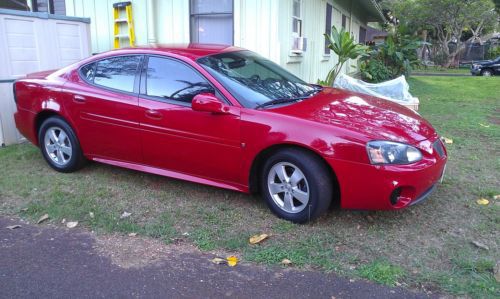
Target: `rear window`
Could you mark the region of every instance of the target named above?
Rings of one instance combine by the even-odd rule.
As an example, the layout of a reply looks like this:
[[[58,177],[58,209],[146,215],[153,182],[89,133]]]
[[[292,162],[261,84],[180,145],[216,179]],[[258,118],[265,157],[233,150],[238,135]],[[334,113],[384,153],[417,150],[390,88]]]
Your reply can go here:
[[[88,64],[82,67],[81,66],[80,72],[83,78],[88,81],[91,82],[95,81],[94,80],[95,72],[95,67],[96,63],[90,63],[92,64]]]
[[[96,85],[127,92],[133,92],[136,74],[141,60],[141,56],[134,55],[132,56],[120,56],[102,60],[88,64],[80,68],[80,74],[85,80]]]
[[[140,56],[120,56],[97,62],[94,84],[100,85],[106,87],[128,92],[133,92],[136,73],[140,62]]]

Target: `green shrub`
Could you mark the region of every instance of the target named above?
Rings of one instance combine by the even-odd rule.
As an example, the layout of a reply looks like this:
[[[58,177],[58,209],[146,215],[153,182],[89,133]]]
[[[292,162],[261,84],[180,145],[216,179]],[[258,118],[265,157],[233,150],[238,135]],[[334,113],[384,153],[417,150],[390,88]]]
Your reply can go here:
[[[408,77],[413,67],[419,64],[416,49],[422,44],[414,37],[402,35],[397,32],[389,35],[384,43],[380,45],[373,46],[369,53],[369,57],[362,61],[361,66],[362,73],[361,74],[363,79],[372,82],[379,82],[395,78],[404,74]]]
[[[370,59],[361,64],[360,69],[362,76],[365,81],[372,82],[380,82],[388,80],[391,78],[391,74],[390,70],[386,67],[382,61],[375,59]]]

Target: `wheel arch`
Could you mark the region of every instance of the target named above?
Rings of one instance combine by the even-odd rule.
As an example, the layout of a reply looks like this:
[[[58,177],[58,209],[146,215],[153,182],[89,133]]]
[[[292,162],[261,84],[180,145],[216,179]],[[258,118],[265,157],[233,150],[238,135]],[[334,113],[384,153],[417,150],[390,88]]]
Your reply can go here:
[[[72,128],[76,135],[77,133],[74,127],[70,121],[66,118],[58,111],[53,110],[49,109],[44,109],[46,110],[42,110],[36,114],[34,124],[34,128],[35,135],[34,133],[36,145],[40,145],[39,144],[38,136],[40,128],[44,121],[49,118],[55,116],[59,117],[65,121]]]
[[[292,148],[300,150],[311,154],[317,157],[326,167],[330,173],[331,182],[333,187],[334,192],[332,202],[333,207],[340,207],[341,194],[340,185],[336,174],[334,170],[320,154],[316,151],[302,145],[287,143],[282,144],[276,144],[268,147],[262,150],[257,154],[253,160],[250,168],[249,183],[249,191],[252,193],[260,193],[259,181],[263,166],[266,159],[275,153],[281,150],[286,149]]]

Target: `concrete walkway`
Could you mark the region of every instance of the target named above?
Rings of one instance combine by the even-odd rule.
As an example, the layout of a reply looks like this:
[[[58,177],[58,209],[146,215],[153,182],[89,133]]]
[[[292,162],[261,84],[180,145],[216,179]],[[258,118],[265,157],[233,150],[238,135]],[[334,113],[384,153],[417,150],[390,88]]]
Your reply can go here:
[[[401,288],[390,288],[364,281],[353,281],[330,274],[318,272],[276,268],[272,269],[250,264],[238,264],[235,268],[224,265],[216,265],[210,262],[214,255],[207,253],[201,253],[196,250],[181,251],[177,245],[164,245],[155,240],[135,237],[137,247],[153,242],[156,246],[173,247],[165,251],[160,259],[146,265],[135,264],[127,262],[142,256],[153,257],[155,252],[161,252],[162,248],[148,247],[143,251],[120,243],[120,238],[125,239],[132,237],[120,237],[103,243],[93,234],[77,228],[73,229],[58,228],[47,225],[29,225],[18,219],[0,218],[0,298],[7,298],[212,298],[228,297],[237,298],[419,298],[427,298],[426,294],[417,294]],[[106,253],[106,246],[116,246],[119,250]],[[21,228],[7,230],[6,226],[21,224]]]

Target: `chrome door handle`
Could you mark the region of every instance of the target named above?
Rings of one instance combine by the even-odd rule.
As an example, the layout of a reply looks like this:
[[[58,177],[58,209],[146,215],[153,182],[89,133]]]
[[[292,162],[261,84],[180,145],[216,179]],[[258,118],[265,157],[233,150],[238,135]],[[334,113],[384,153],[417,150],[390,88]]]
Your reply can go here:
[[[86,98],[80,95],[75,95],[73,98],[74,102],[80,103],[84,103],[86,100]]]

